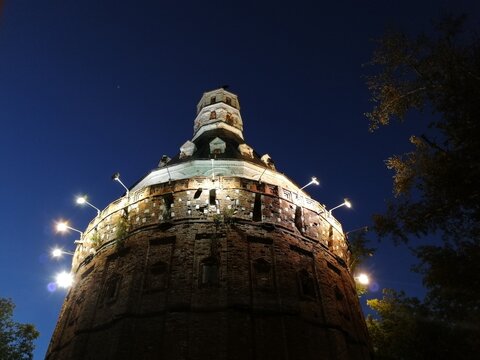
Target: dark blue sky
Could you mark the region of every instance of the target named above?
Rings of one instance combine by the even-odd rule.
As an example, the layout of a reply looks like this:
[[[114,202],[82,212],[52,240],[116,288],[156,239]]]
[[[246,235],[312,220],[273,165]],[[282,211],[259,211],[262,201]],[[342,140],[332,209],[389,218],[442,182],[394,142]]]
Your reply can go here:
[[[128,187],[156,165],[163,154],[173,156],[187,139],[191,139],[196,105],[203,92],[227,84],[240,99],[247,143],[260,153],[270,153],[278,169],[300,184],[307,183],[312,175],[321,179],[321,187],[309,187],[311,196],[330,207],[340,204],[347,195],[354,204],[353,210],[338,209],[335,213],[346,231],[370,224],[371,214],[384,209],[384,200],[391,196],[391,175],[382,162],[390,155],[407,150],[411,126],[391,126],[370,135],[364,113],[370,109],[368,92],[361,77],[367,70],[361,66],[369,60],[374,45],[370,40],[381,35],[388,25],[395,25],[410,32],[428,31],[432,20],[448,10],[479,16],[477,1],[296,1],[292,2],[272,1],[175,1],[29,0],[6,0],[0,24],[0,162],[2,169],[0,192],[1,207],[0,296],[12,297],[17,305],[15,316],[18,321],[34,323],[41,331],[34,357],[43,358],[66,291],[48,292],[47,286],[57,271],[69,268],[68,259],[57,261],[50,259],[49,250],[56,244],[72,250],[74,235],[56,235],[52,224],[59,218],[69,219],[72,226],[83,230],[96,212],[74,205],[74,195],[86,193],[93,204],[102,208],[123,194],[120,186],[109,179],[113,172],[119,171]],[[411,259],[405,250],[382,242],[376,255],[365,266],[379,286],[401,288],[414,295],[422,295],[421,279],[410,271]]]

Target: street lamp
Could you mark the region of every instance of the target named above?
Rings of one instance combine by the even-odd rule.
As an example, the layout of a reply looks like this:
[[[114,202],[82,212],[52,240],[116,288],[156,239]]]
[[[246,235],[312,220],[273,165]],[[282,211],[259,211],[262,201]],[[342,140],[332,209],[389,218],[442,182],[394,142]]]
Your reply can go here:
[[[312,177],[310,182],[304,186],[299,189],[302,190],[307,187],[313,184],[318,185],[320,184],[317,178],[316,177]]]
[[[364,273],[359,273],[355,278],[355,280],[360,284],[365,286],[370,284],[370,280],[368,275]]]
[[[56,277],[56,283],[58,287],[65,288],[72,286],[73,282],[73,276],[71,273],[64,271],[62,272],[57,274]]]
[[[130,195],[129,194],[129,190],[125,185],[120,179],[120,174],[121,173],[117,172],[113,174],[111,178],[112,178],[112,180],[116,181],[121,184],[126,191],[126,196]]]
[[[74,253],[62,250],[63,249],[58,248],[54,248],[51,253],[52,257],[58,258],[62,256],[64,254],[73,256],[74,254]]]
[[[347,208],[351,208],[352,206],[351,202],[346,198],[345,198],[343,203],[337,206],[336,206],[328,211],[329,215],[331,215],[333,210],[334,210],[343,206],[346,206]]]
[[[76,203],[80,205],[86,204],[93,208],[97,211],[97,217],[100,214],[101,210],[89,202],[87,201],[87,197],[85,196],[78,196],[76,199]]]
[[[68,230],[70,230],[75,231],[79,233],[81,238],[83,237],[83,232],[79,230],[69,226],[67,222],[59,222],[56,224],[56,228],[57,232],[65,232]]]

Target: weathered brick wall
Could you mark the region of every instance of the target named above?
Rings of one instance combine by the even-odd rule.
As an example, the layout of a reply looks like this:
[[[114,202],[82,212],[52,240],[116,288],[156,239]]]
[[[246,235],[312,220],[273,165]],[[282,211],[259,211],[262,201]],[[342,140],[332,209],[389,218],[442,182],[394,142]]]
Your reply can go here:
[[[90,223],[85,233],[83,245],[79,245],[73,261],[75,284],[67,296],[47,354],[48,359],[285,359],[365,359],[370,358],[366,331],[352,277],[347,268],[348,250],[340,224],[330,217],[320,204],[279,187],[233,177],[212,179],[200,177],[147,187],[113,203]]]

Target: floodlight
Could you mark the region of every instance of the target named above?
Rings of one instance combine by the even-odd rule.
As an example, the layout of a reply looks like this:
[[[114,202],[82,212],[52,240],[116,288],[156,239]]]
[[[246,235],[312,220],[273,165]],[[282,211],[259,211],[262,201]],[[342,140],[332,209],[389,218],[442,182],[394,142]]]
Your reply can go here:
[[[101,210],[89,202],[87,201],[87,197],[85,196],[80,196],[76,198],[76,203],[81,205],[86,204],[93,208],[97,211],[97,215],[99,215],[101,211],[99,211]]]
[[[315,185],[319,185],[320,184],[317,178],[316,177],[312,177],[310,182],[299,189],[302,190],[307,187],[313,184]]]
[[[65,251],[59,248],[56,248],[52,250],[51,255],[54,257],[58,258],[62,256],[63,254],[72,255],[73,257],[73,253],[71,252]]]
[[[328,211],[329,215],[331,215],[332,211],[343,206],[347,206],[345,207],[350,208],[352,207],[352,203],[346,198],[345,198],[343,203],[337,206],[335,206],[335,207]]]
[[[129,194],[129,190],[120,179],[120,174],[121,173],[117,172],[113,174],[111,178],[112,178],[112,180],[116,181],[121,184],[126,191],[126,195],[128,196]]]
[[[70,230],[75,231],[79,233],[81,237],[83,236],[83,232],[79,230],[69,226],[67,222],[58,222],[56,225],[56,230],[59,232],[64,232],[68,230]]]

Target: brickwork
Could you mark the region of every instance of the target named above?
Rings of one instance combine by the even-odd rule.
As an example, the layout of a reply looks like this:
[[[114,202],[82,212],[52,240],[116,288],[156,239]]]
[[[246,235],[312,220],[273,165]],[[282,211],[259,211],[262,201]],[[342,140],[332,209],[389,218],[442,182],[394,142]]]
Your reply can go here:
[[[67,296],[46,359],[315,359],[320,358],[343,359],[369,359],[367,335],[352,277],[348,270],[348,249],[340,224],[330,217],[321,205],[309,198],[303,198],[281,187],[236,177],[215,178],[196,177],[147,187],[113,203],[90,223],[74,256],[73,265],[75,284]]]
[[[179,154],[172,159],[164,155],[158,167],[136,183],[125,196],[113,202],[90,222],[78,244],[71,264],[75,281],[65,300],[47,354],[46,359],[188,359],[192,360],[249,359],[371,359],[371,353],[365,326],[352,276],[348,269],[349,251],[341,225],[326,209],[284,175],[276,171],[273,161],[268,154],[260,156],[244,140],[238,97],[222,88],[204,93],[197,107],[193,138],[182,145]]]

